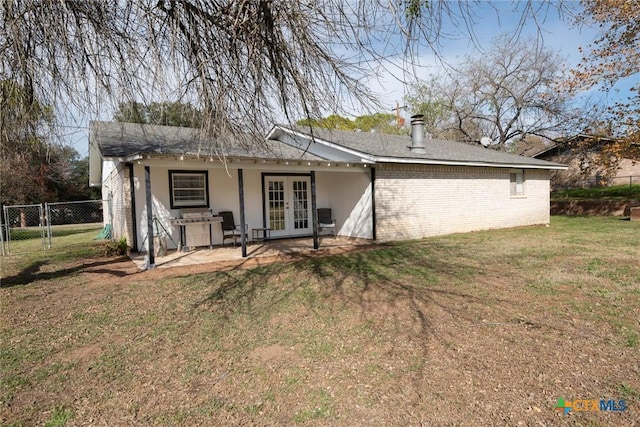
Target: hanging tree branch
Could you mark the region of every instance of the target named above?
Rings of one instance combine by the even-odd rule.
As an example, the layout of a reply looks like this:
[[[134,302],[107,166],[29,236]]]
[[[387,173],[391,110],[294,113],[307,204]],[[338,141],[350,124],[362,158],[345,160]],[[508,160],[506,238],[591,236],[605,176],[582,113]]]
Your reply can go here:
[[[70,0],[13,0],[0,3],[0,55],[4,79],[14,80],[36,99],[48,105],[70,104],[84,112],[90,105],[97,109],[108,99],[113,106],[123,101],[149,101],[160,98],[191,101],[204,111],[203,128],[211,135],[236,135],[246,132],[261,134],[276,121],[321,117],[327,112],[343,112],[351,106],[376,108],[376,100],[362,81],[390,59],[402,57],[408,74],[422,46],[439,53],[440,40],[448,35],[442,31],[444,22],[452,22],[473,40],[474,8],[479,2],[355,0],[337,0],[301,2],[286,0],[136,0],[111,2]],[[539,11],[523,7],[524,17]]]

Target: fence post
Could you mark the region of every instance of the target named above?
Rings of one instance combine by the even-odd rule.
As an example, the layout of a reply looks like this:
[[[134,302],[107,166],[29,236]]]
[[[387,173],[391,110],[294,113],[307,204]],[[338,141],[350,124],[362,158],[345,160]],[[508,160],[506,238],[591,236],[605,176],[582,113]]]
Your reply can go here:
[[[39,225],[40,229],[42,246],[43,250],[47,249],[47,245],[46,232],[45,228],[46,226],[46,221],[44,204],[40,203],[38,207],[39,211]]]
[[[6,241],[7,243],[7,253],[10,253],[10,240],[11,240],[9,224],[8,211],[7,206],[4,206],[3,209],[7,235]]]
[[[45,214],[47,227],[47,231],[48,249],[52,249],[52,244],[51,215],[51,211],[50,206],[48,202],[45,202]]]
[[[5,248],[4,243],[5,239],[4,235],[5,231],[4,216],[0,211],[0,256],[5,256]]]

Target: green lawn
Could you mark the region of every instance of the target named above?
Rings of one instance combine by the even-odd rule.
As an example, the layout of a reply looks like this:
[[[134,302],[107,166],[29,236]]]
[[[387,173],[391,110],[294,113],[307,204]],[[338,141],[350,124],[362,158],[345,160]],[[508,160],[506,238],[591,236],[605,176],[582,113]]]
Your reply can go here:
[[[95,253],[96,249],[105,243],[95,240],[104,225],[100,223],[87,224],[67,225],[52,227],[51,245],[49,249],[49,240],[46,234],[43,240],[41,227],[30,227],[22,229],[12,229],[12,240],[5,243],[5,249],[9,255],[2,259],[3,270],[3,276],[16,273],[16,271],[38,261],[45,261],[53,263],[68,261],[76,259],[82,259]]]
[[[0,289],[2,302],[0,364],[2,371],[2,425],[344,425],[562,425],[607,426],[633,425],[640,411],[640,224],[615,218],[554,217],[550,227],[529,227],[461,234],[383,245],[375,249],[244,269],[181,275],[159,270],[124,275],[123,261],[91,257],[83,261],[72,259],[82,253],[71,244],[68,255],[52,264],[37,254],[12,258],[8,274],[3,260],[3,281],[11,286]],[[624,400],[627,410],[617,413],[577,411],[564,415],[554,408],[558,400]],[[15,278],[21,272],[37,279],[27,283]],[[82,257],[100,248],[88,246]],[[48,274],[33,274],[40,265]]]

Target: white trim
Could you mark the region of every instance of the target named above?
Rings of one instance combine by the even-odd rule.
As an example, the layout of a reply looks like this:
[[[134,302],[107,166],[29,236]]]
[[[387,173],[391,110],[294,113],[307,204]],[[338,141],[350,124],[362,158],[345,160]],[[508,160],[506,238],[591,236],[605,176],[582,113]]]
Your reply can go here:
[[[360,157],[364,162],[376,163],[376,156],[370,155],[366,153],[346,147],[342,145],[336,144],[318,137],[313,136],[289,129],[277,126],[278,129],[287,133],[291,135],[310,140],[316,141],[326,146],[351,155],[356,157]],[[272,139],[272,135],[276,129],[275,127],[267,136],[267,139]],[[295,147],[299,149],[301,147]]]
[[[312,169],[328,171],[351,172],[359,172],[375,163],[321,161],[315,160],[272,160],[239,158],[241,159],[227,158],[226,164],[216,160],[212,162],[205,158],[193,156],[185,156],[184,160],[180,161],[178,156],[160,156],[157,158],[145,158],[134,163],[151,166],[160,167],[187,169],[228,169],[233,170],[241,168],[247,170],[257,170],[287,172],[296,171],[308,171]]]
[[[311,234],[313,227],[311,192],[311,179],[309,175],[300,176],[282,175],[270,175],[264,177],[264,182],[265,208],[264,215],[272,237],[292,237]],[[283,199],[278,201],[282,202],[283,229],[276,229],[272,226],[271,221],[270,208],[272,200],[270,198],[269,186],[271,182],[283,182],[282,194]],[[305,183],[306,188],[304,192],[306,199],[306,209],[301,210],[306,212],[306,227],[301,227],[296,229],[294,188],[293,183],[297,181]],[[277,189],[274,193],[278,193]]]
[[[364,155],[360,159],[360,163],[339,161],[341,162],[314,160],[282,160],[255,158],[227,158],[227,167],[232,164],[241,164],[245,167],[259,167],[263,165],[290,167],[299,167],[342,168],[365,167],[379,163],[414,164],[456,166],[462,166],[485,167],[531,169],[554,170],[567,170],[569,166],[561,165],[539,165],[508,163],[458,161],[423,159],[414,159],[379,157],[372,157]],[[144,156],[137,154],[126,158],[118,157],[105,157],[104,160],[114,160],[122,162],[145,161],[167,161],[174,165],[180,156],[169,154],[163,154],[156,156],[150,155]],[[183,162],[190,161],[201,165],[205,163],[209,168],[216,164],[224,168],[222,163],[217,161],[211,162],[206,158],[187,155]]]
[[[511,198],[521,198],[526,196],[526,178],[525,174],[523,170],[510,170],[509,174],[510,192]]]
[[[132,155],[126,157],[125,160],[126,162],[130,162],[140,160],[144,158],[145,157],[141,154],[140,153]]]
[[[458,161],[424,159],[382,158],[378,158],[377,163],[415,164],[439,165],[456,166],[492,167],[501,168],[539,169],[550,170],[564,170],[568,169],[568,166],[562,165],[537,165],[527,164],[507,163]]]

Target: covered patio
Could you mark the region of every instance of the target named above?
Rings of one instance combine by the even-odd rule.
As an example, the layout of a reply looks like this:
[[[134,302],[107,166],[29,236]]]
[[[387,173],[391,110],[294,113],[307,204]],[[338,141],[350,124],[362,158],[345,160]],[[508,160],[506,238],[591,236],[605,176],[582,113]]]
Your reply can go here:
[[[318,249],[313,249],[313,237],[273,240],[265,242],[250,243],[246,246],[247,252],[247,257],[243,257],[242,246],[216,246],[212,249],[200,248],[184,252],[175,250],[169,250],[166,256],[155,256],[155,268],[169,268],[202,265],[207,264],[218,264],[233,267],[245,265],[254,266],[275,262],[345,253],[370,248],[376,245],[371,240],[340,237],[323,237],[319,237],[320,244]],[[131,253],[131,259],[141,271],[147,268],[147,262],[146,253]]]
[[[275,246],[264,245],[263,252],[246,239],[256,239],[254,232],[267,231],[271,239],[295,239],[314,236],[303,241],[310,249],[321,248],[320,234],[325,228],[318,221],[317,211],[328,211],[334,235],[355,239],[375,240],[373,209],[373,169],[369,160],[351,156],[347,158],[325,154],[311,154],[308,149],[277,140],[255,141],[249,136],[251,144],[233,140],[204,140],[198,129],[110,122],[92,122],[90,136],[92,158],[96,164],[93,180],[110,201],[106,206],[115,238],[125,238],[133,251],[149,254],[140,258],[151,268],[190,262],[197,255],[172,252],[166,259],[156,259],[155,237],[166,236],[169,250],[184,247],[221,247],[233,230],[245,238],[240,240],[241,248],[206,251],[196,257],[232,259],[236,257],[271,257]],[[214,148],[225,145],[224,158],[220,158]],[[224,213],[231,219],[220,221]]]

